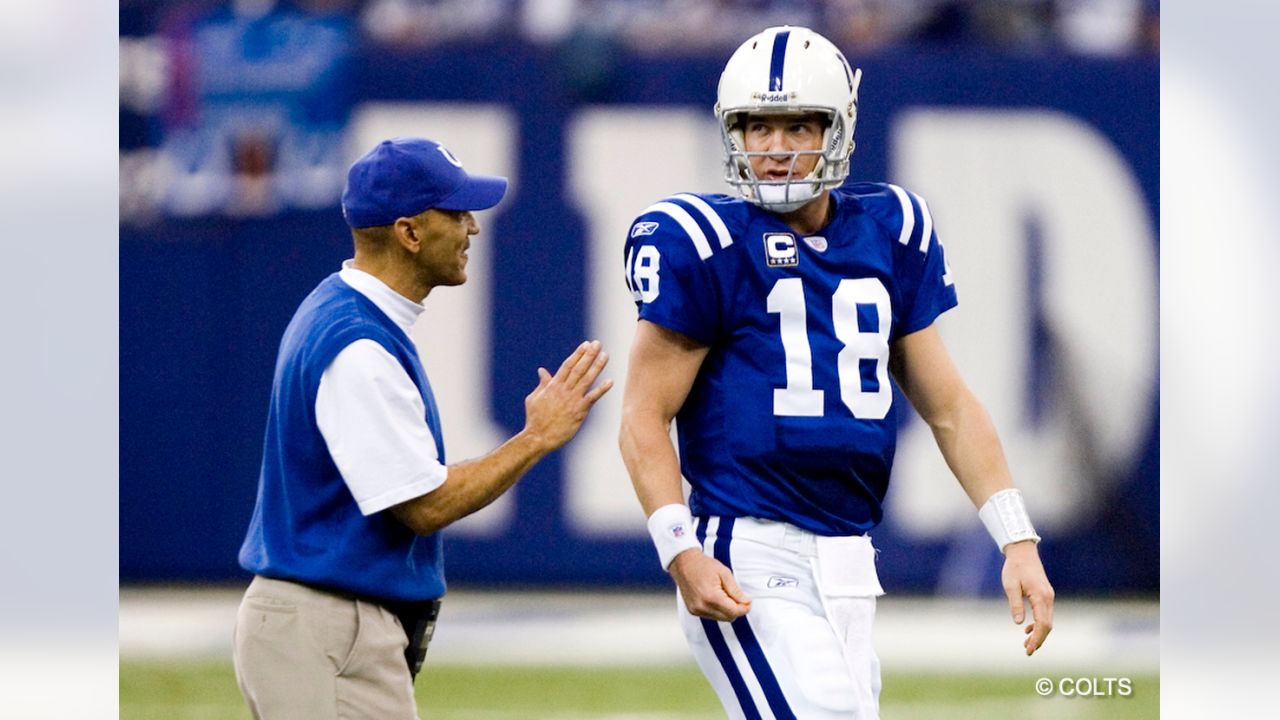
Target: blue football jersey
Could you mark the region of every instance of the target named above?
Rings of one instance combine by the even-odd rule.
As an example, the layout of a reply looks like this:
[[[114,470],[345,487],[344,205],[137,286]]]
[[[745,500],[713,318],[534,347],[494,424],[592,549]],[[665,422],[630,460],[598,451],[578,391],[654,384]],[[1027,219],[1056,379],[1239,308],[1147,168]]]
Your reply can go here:
[[[937,316],[958,302],[926,203],[916,195],[890,184],[856,183],[832,192],[833,220],[816,236],[799,236],[777,216],[743,200],[723,195],[678,194],[647,207],[631,226],[625,248],[626,279],[642,318],[685,335],[711,348],[676,419],[681,469],[693,488],[689,503],[695,515],[747,516],[788,522],[823,536],[863,534],[880,522],[896,443],[896,411],[889,372],[889,351],[895,339],[930,326]]]

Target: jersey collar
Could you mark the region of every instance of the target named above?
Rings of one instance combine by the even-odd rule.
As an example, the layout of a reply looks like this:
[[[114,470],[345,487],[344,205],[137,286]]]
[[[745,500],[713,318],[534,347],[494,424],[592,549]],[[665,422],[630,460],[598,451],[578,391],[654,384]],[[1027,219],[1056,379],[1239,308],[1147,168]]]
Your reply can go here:
[[[366,297],[408,335],[412,326],[418,317],[425,309],[422,303],[418,303],[408,299],[393,290],[375,276],[353,267],[353,259],[344,260],[339,276],[342,281]]]

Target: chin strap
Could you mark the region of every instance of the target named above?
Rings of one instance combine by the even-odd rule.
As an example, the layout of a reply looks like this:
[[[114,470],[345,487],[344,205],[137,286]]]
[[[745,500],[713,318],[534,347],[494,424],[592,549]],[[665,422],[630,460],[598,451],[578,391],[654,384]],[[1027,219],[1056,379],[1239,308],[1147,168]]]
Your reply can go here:
[[[749,199],[754,203],[774,212],[790,212],[804,206],[819,195],[817,184],[813,182],[803,181],[779,185],[759,185],[755,187],[756,197]]]

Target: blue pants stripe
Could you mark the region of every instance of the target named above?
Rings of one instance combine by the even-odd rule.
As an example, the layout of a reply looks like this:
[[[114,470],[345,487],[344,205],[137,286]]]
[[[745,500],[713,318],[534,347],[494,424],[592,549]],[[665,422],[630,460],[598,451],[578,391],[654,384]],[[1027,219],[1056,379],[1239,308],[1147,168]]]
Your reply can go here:
[[[775,676],[751,627],[746,615],[733,621],[731,625],[760,684],[770,708],[778,720],[797,720],[784,696]],[[714,557],[731,570],[730,544],[735,518],[723,517],[720,522],[713,551]]]
[[[715,654],[725,673],[747,720],[761,720],[761,716],[716,622],[709,619],[703,618],[700,623]],[[695,525],[697,538],[700,545],[705,543],[707,518],[698,516]]]
[[[703,618],[701,624],[717,658],[725,672],[732,688],[745,715],[748,720],[763,720],[754,702],[716,621]]]

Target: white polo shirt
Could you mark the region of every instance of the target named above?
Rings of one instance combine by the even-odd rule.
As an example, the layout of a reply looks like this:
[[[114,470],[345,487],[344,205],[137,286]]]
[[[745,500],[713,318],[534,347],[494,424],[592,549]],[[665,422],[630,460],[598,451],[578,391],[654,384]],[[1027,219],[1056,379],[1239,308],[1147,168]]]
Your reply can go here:
[[[321,376],[315,409],[318,426],[334,461],[363,514],[367,516],[439,488],[446,481],[447,469],[439,460],[434,438],[425,420],[426,409],[420,393],[397,359],[373,339],[360,339],[341,350]],[[352,267],[352,260],[346,260],[339,274],[341,280],[370,300],[407,335],[424,306],[400,295],[374,276]]]

